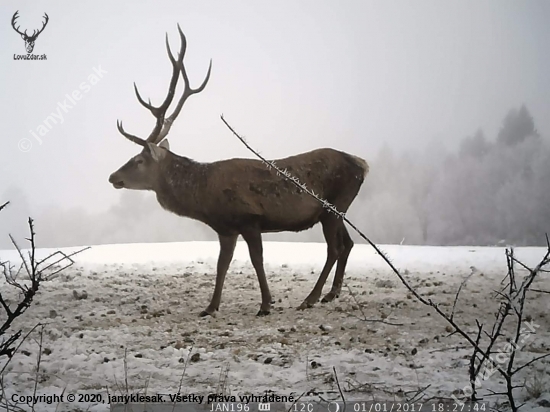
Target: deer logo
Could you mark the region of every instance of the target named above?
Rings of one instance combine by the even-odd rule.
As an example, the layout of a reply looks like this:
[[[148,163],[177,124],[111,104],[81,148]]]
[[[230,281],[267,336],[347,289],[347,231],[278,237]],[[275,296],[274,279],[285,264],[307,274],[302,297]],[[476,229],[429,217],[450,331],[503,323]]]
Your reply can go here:
[[[32,35],[28,35],[26,29],[23,33],[19,29],[20,26],[15,26],[17,18],[19,17],[17,10],[12,17],[12,26],[17,33],[21,35],[21,36],[25,42],[25,47],[28,54],[32,53],[34,48],[35,42],[39,34],[43,31],[47,24],[49,20],[48,14],[44,13],[45,20],[41,29],[39,30],[34,30]]]

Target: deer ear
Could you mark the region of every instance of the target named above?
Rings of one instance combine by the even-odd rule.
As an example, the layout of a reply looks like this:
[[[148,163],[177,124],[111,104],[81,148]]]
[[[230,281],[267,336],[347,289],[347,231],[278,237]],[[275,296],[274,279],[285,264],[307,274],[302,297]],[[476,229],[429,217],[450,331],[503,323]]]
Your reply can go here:
[[[168,139],[164,139],[159,145],[159,147],[162,147],[168,150],[170,150],[170,148],[169,144]]]
[[[152,143],[148,142],[147,143],[147,149],[149,152],[154,161],[158,162],[163,159],[166,153],[166,152],[160,149],[160,147]]]

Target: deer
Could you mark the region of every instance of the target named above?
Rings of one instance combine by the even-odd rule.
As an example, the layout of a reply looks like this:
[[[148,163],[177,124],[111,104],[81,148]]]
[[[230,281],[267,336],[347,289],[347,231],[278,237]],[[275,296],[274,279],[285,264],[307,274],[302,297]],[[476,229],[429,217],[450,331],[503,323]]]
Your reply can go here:
[[[147,138],[141,138],[125,131],[121,121],[117,120],[117,129],[125,138],[142,147],[141,151],[111,175],[108,180],[117,189],[153,191],[160,206],[169,212],[204,223],[217,233],[220,248],[217,263],[215,284],[210,303],[198,316],[215,316],[219,310],[225,277],[232,260],[238,237],[242,236],[247,246],[251,262],[257,276],[261,293],[261,304],[257,316],[269,315],[273,303],[264,268],[262,233],[287,231],[300,232],[320,223],[327,246],[327,257],[315,286],[297,309],[303,310],[313,307],[319,300],[328,276],[336,263],[336,270],[331,290],[322,299],[323,304],[338,297],[341,291],[347,261],[354,244],[341,218],[327,210],[323,205],[277,173],[274,169],[266,167],[259,159],[235,158],[206,163],[175,154],[171,150],[166,136],[188,98],[203,91],[211,75],[212,59],[202,84],[195,89],[191,88],[183,60],[187,46],[187,40],[178,23],[181,46],[177,59],[173,57],[166,33],[166,47],[172,67],[172,73],[166,97],[160,106],[153,105],[142,98],[134,82],[134,91],[137,99],[156,119],[155,126]],[[369,170],[367,162],[362,158],[331,148],[321,148],[304,153],[275,160],[275,164],[291,173],[310,189],[329,202],[341,212],[345,213],[357,195]],[[183,79],[183,89],[172,114],[166,117],[166,112],[174,97],[180,74]]]
[[[37,38],[45,28],[48,23],[49,19],[48,15],[45,12],[43,17],[45,20],[41,29],[37,30],[33,30],[33,35],[27,35],[27,29],[22,33],[19,29],[20,26],[15,26],[17,18],[19,17],[17,10],[13,15],[11,23],[13,28],[17,33],[21,35],[25,43],[26,50],[28,54],[32,53],[35,45],[35,42]]]

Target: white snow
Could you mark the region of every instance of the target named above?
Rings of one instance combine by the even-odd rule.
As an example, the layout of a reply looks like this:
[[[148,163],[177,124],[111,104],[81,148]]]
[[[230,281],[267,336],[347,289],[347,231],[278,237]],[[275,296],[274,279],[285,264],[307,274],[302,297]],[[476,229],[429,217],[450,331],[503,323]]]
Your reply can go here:
[[[448,336],[447,325],[433,310],[415,301],[380,257],[368,245],[356,245],[350,257],[345,281],[354,295],[345,287],[339,299],[302,312],[294,310],[311,290],[325,261],[325,244],[264,242],[264,260],[270,288],[276,303],[269,317],[256,318],[261,296],[245,243],[239,242],[225,284],[220,310],[215,318],[198,318],[199,312],[206,307],[213,291],[218,242],[188,242],[178,243],[111,245],[95,246],[75,257],[76,264],[44,284],[30,309],[12,326],[26,332],[39,322],[45,323],[42,346],[52,353],[42,354],[36,394],[86,393],[119,394],[132,393],[177,393],[181,381],[181,393],[209,394],[223,388],[226,394],[273,392],[287,394],[313,390],[312,398],[337,399],[339,395],[334,379],[333,366],[347,399],[395,399],[429,385],[425,395],[448,397],[468,385],[468,364],[471,351],[458,336]],[[475,318],[490,326],[499,305],[491,298],[507,271],[504,247],[433,247],[382,245],[394,264],[407,273],[408,280],[447,311],[451,309],[457,288],[465,277],[475,272],[461,293],[456,318],[470,332],[475,333]],[[32,395],[36,378],[39,333],[35,332],[23,344],[6,369],[3,383],[8,393]],[[539,327],[517,354],[517,365],[550,350],[550,295],[532,292],[526,312]],[[546,393],[550,387],[550,359],[545,359],[523,373],[528,382],[536,375],[546,381]],[[536,265],[545,252],[545,248],[516,248],[516,256],[528,265]],[[40,404],[36,410],[74,410],[76,404]],[[497,373],[482,383],[482,389],[503,390]],[[108,404],[81,403],[82,410],[108,411]],[[550,290],[548,276],[541,276],[533,288]],[[0,261],[19,259],[14,251],[0,251]],[[14,300],[17,294],[2,282],[2,293]],[[183,367],[190,353],[200,353],[200,359]],[[87,292],[87,299],[75,299],[74,292]],[[40,249],[37,255],[46,257],[54,249]],[[536,409],[537,400],[530,400],[525,408]],[[332,276],[325,285],[325,294],[331,288]],[[527,391],[521,390],[517,398],[524,399]],[[64,248],[67,254],[80,248]],[[397,325],[375,322],[383,319]]]

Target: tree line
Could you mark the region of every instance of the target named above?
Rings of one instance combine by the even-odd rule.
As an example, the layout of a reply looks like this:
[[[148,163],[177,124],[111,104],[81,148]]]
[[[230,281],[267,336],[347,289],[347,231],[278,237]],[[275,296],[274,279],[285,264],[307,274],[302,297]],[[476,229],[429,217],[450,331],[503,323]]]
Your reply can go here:
[[[383,244],[448,245],[545,245],[545,232],[550,230],[550,148],[548,142],[537,131],[534,120],[526,106],[509,110],[496,136],[488,138],[481,129],[462,139],[456,150],[448,150],[441,144],[434,144],[411,151],[397,151],[386,145],[373,157],[365,156],[370,166],[370,171],[358,196],[347,214],[373,241]],[[116,243],[185,241],[190,240],[217,240],[215,233],[201,223],[170,214],[159,206],[153,194],[122,190],[119,202],[103,212],[91,213],[83,208],[65,209],[54,207],[32,212],[41,235],[41,246],[54,247]],[[11,200],[15,207],[0,216],[9,232],[22,237],[26,233],[25,221],[31,213],[31,202],[20,188],[11,188],[3,193],[3,198]],[[323,241],[321,229],[317,226],[312,230],[300,233],[267,234],[265,240],[294,241]],[[5,239],[0,241],[0,248],[11,247]]]
[[[525,106],[510,110],[503,120],[500,130],[493,139],[488,138],[481,129],[462,139],[456,151],[447,151],[441,146],[431,146],[415,152],[398,153],[385,146],[371,163],[371,170],[362,193],[361,205],[355,208],[359,223],[369,232],[374,240],[381,243],[396,243],[442,245],[545,245],[545,231],[550,230],[550,152],[548,142],[538,134],[533,117]]]

